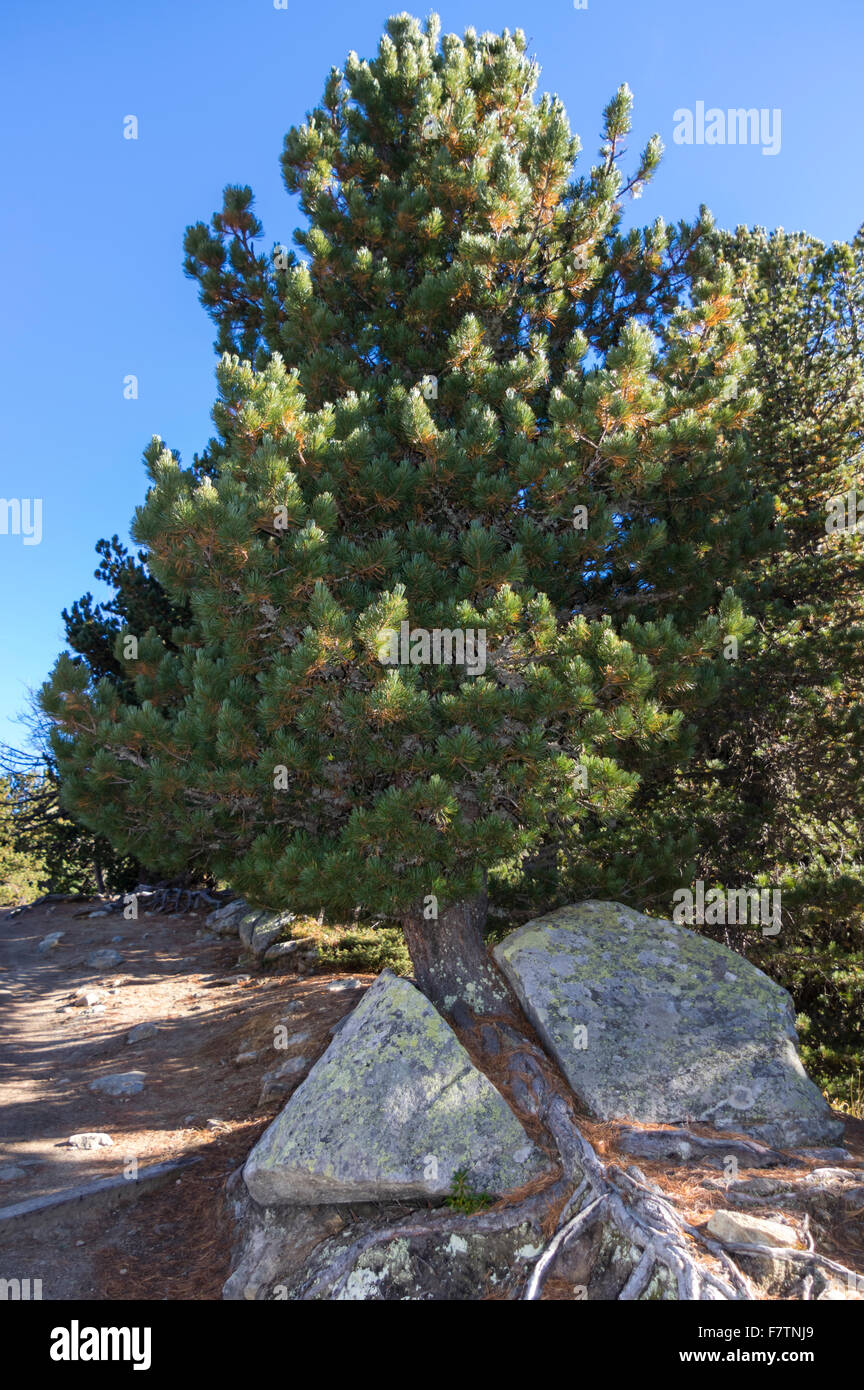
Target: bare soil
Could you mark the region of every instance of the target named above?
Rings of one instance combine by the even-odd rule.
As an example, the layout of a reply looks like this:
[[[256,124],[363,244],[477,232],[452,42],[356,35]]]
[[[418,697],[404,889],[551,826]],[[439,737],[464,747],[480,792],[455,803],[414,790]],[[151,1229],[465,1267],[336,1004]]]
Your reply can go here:
[[[0,1278],[41,1279],[43,1299],[218,1298],[229,1270],[230,1232],[224,1228],[221,1193],[224,1183],[291,1092],[258,1107],[263,1072],[294,1055],[308,1060],[291,1084],[295,1088],[330,1041],[332,1028],[361,998],[360,990],[331,991],[340,975],[263,974],[243,958],[238,940],[216,941],[202,935],[203,914],[81,917],[99,903],[44,904],[15,916],[0,914],[0,1207],[71,1189],[92,1179],[134,1174],[137,1167],[191,1156],[199,1161],[158,1191],[143,1191],[132,1203],[75,1206],[59,1217],[18,1225],[0,1238]],[[97,1077],[131,1070],[145,1073],[144,1090],[128,1099],[95,1094],[87,1088]],[[114,1145],[93,1150],[70,1148],[69,1136],[86,1131],[107,1132]],[[106,971],[89,970],[85,960],[94,950],[111,947],[124,957],[122,964]],[[73,991],[84,987],[101,990],[104,1013],[73,1005]],[[143,1021],[157,1025],[157,1036],[129,1045],[128,1031]],[[46,934],[65,932],[58,946],[42,955],[35,949]],[[290,1033],[287,1049],[276,1049],[273,1029],[281,1022]],[[256,1057],[238,1064],[237,1056],[254,1052]]]

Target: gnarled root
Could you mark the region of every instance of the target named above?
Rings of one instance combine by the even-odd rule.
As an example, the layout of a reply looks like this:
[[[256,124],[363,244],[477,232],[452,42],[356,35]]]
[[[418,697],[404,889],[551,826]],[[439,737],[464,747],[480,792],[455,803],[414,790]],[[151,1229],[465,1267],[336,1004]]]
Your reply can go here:
[[[626,1173],[613,1165],[605,1165],[577,1124],[571,1092],[560,1074],[514,1012],[503,1017],[453,1020],[472,1058],[505,1093],[523,1123],[554,1155],[561,1168],[561,1177],[571,1194],[556,1220],[554,1229],[520,1297],[531,1302],[539,1298],[559,1252],[577,1235],[584,1236],[599,1220],[608,1223],[642,1254],[619,1297],[628,1301],[642,1294],[660,1267],[670,1271],[679,1299],[754,1299],[753,1287],[719,1245],[687,1226],[670,1202],[648,1186],[636,1168]],[[553,1216],[551,1188],[544,1194],[548,1215]],[[714,1272],[707,1254],[721,1267],[722,1273]],[[512,1220],[518,1208],[506,1208]]]

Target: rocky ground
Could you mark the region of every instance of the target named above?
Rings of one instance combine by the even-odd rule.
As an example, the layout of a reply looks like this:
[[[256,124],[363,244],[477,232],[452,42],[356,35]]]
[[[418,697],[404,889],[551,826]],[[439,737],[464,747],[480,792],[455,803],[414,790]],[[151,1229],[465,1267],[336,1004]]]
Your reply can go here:
[[[264,969],[236,939],[203,932],[204,912],[173,916],[144,913],[135,923],[80,903],[50,903],[0,920],[0,1204],[4,1209],[100,1179],[121,1179],[119,1187],[50,1212],[0,1221],[0,1278],[41,1279],[44,1299],[219,1299],[230,1274],[229,1298],[495,1298],[515,1296],[496,1270],[530,1266],[550,1232],[507,1221],[501,1202],[473,1214],[441,1210],[441,1199],[369,1205],[359,1202],[273,1212],[251,1202],[237,1169],[372,983],[372,976],[296,973],[297,955]],[[864,1123],[848,1120],[842,1148],[809,1155],[767,1150],[693,1124],[686,1135],[670,1126],[594,1121],[583,1115],[579,1122],[596,1155],[626,1182],[629,1171],[669,1204],[700,1240],[732,1252],[757,1298],[859,1298],[863,1289],[831,1269],[833,1263],[864,1274]],[[549,1300],[618,1297],[637,1272],[629,1252],[599,1227],[576,1232],[547,1264],[539,1297]],[[152,1187],[131,1181],[157,1163],[195,1160]],[[339,1270],[359,1236],[366,1246]],[[735,1250],[765,1241],[769,1254]],[[398,1232],[407,1220],[415,1233],[407,1245]]]

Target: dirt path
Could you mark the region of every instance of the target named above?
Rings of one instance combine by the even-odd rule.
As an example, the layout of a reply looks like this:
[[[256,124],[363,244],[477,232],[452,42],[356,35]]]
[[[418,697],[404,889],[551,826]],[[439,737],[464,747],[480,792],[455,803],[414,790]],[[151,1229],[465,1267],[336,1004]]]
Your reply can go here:
[[[51,1219],[16,1223],[0,1238],[0,1278],[42,1278],[42,1298],[216,1298],[228,1269],[228,1234],[218,1230],[219,1188],[290,1093],[258,1107],[263,1072],[293,1056],[305,1059],[289,1085],[296,1086],[329,1042],[332,1028],[361,995],[335,976],[263,975],[238,962],[239,942],[215,942],[201,931],[203,916],[78,917],[99,904],[48,904],[16,916],[0,915],[0,1207],[67,1190],[94,1179],[124,1176],[163,1161],[193,1156],[198,1162],[157,1192],[143,1192],[130,1202],[77,1207]],[[99,1077],[133,1071],[143,1073],[144,1089],[127,1099],[92,1092],[88,1086]],[[89,1130],[107,1133],[114,1144],[89,1151],[68,1146],[69,1137]],[[87,967],[87,958],[99,948],[117,951],[124,960],[105,971]],[[156,1034],[130,1045],[128,1031],[142,1022],[156,1025]],[[83,988],[100,991],[94,1007],[76,1005],[73,994]],[[36,948],[47,934],[64,932],[57,947],[42,954]],[[281,1021],[289,1033],[287,1049],[276,1050],[273,1031]]]

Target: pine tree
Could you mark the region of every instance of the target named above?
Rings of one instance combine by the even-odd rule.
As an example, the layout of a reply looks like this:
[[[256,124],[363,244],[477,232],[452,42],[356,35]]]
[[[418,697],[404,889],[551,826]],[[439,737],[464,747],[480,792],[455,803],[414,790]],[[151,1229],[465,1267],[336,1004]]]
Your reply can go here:
[[[331,71],[321,106],[286,136],[282,167],[288,192],[297,193],[308,224],[294,235],[300,254],[260,255],[250,191],[228,190],[225,215],[187,233],[187,265],[219,327],[217,438],[190,470],[156,437],[145,453],[151,488],[133,526],[152,574],[187,620],[170,633],[138,632],[135,658],[114,647],[135,697],[63,656],[41,698],[52,718],[67,807],[147,863],[205,867],[262,905],[373,913],[401,922],[419,983],[445,1010],[500,1011],[503,988],[482,947],[490,872],[506,875],[551,838],[620,813],[637,791],[642,770],[677,764],[689,752],[684,713],[717,695],[725,640],[748,629],[730,585],[743,556],[757,548],[770,511],[747,485],[742,429],[755,402],[729,267],[716,265],[701,279],[691,230],[657,227],[628,241],[645,274],[634,275],[624,317],[612,283],[623,197],[650,178],[661,152],[653,138],[627,180],[620,169],[633,99],[623,87],[606,109],[600,163],[575,178],[578,145],[557,98],[534,99],[537,75],[522,33],[456,37],[402,16],[389,20],[375,59]],[[435,661],[434,634],[483,634],[482,661]]]
[[[104,836],[93,832],[66,813],[61,804],[59,769],[50,748],[47,720],[37,709],[30,710],[20,720],[28,728],[30,750],[0,744],[0,797],[2,801],[0,837],[5,847],[0,853],[6,875],[6,899],[0,890],[0,901],[31,899],[41,891],[67,893],[117,892],[131,888],[142,879],[141,867],[133,857],[118,855]]]
[[[174,604],[148,569],[144,552],[133,558],[116,534],[109,540],[100,539],[95,548],[101,559],[94,577],[114,590],[112,597],[103,603],[95,603],[89,592],[62,613],[68,643],[86,665],[91,681],[109,677],[128,699],[134,700],[134,688],[128,680],[122,662],[113,654],[117,638],[122,631],[143,632],[152,628],[170,645],[172,630],[189,616],[187,607]]]
[[[668,792],[667,807],[672,824],[693,826],[700,839],[696,872],[708,885],[770,884],[782,890],[783,930],[775,942],[733,932],[733,941],[791,990],[817,1045],[807,1059],[830,1088],[860,1060],[864,995],[864,822],[864,469],[861,464],[864,441],[864,237],[827,247],[808,235],[741,229],[714,237],[717,252],[732,266],[754,356],[750,380],[761,400],[749,424],[749,466],[754,488],[774,494],[776,522],[771,550],[745,564],[738,586],[754,625],[734,664],[734,676],[708,717],[699,718],[698,756]]]
[[[44,859],[23,843],[19,828],[21,801],[21,789],[5,776],[0,776],[0,906],[19,905],[33,898],[48,883]]]

